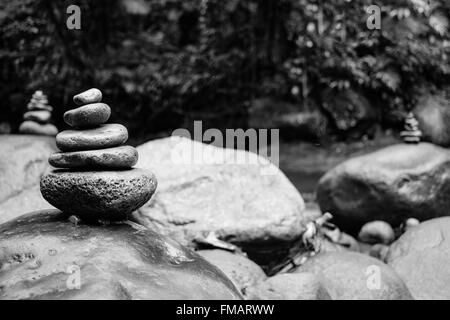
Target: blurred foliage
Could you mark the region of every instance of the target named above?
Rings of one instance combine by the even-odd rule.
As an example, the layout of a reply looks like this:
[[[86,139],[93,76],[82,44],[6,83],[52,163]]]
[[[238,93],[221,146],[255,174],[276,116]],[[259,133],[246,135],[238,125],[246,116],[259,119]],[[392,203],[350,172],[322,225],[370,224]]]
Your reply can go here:
[[[256,98],[270,96],[297,104],[300,109],[312,104],[327,114],[327,109],[322,107],[322,95],[325,90],[343,91],[351,89],[364,94],[374,104],[381,123],[389,124],[391,115],[412,107],[417,96],[418,88],[442,86],[449,83],[450,68],[449,64],[450,44],[449,28],[450,2],[446,0],[362,0],[358,1],[344,0],[103,0],[90,1],[3,0],[0,4],[0,102],[0,115],[16,126],[20,121],[27,102],[34,90],[41,89],[48,94],[50,102],[56,108],[54,119],[62,119],[62,113],[73,106],[71,96],[90,87],[99,87],[113,109],[114,118],[126,123],[133,135],[143,136],[181,126],[188,126],[195,119],[201,119],[215,127],[246,127],[249,104]],[[382,30],[369,30],[366,25],[368,6],[375,3],[382,8]],[[68,30],[66,26],[66,9],[71,3],[81,6],[81,30]]]

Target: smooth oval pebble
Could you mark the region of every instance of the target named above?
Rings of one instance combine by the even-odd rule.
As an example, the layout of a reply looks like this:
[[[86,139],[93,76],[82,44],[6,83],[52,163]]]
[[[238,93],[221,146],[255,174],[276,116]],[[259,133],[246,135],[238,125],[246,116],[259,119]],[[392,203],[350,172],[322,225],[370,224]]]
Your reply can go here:
[[[64,115],[64,121],[69,125],[73,127],[93,127],[98,126],[107,122],[110,117],[111,113],[111,109],[107,104],[101,103],[92,103],[67,111]]]
[[[395,233],[391,225],[384,221],[372,221],[367,223],[362,227],[358,236],[359,240],[365,243],[374,244],[380,243],[381,244],[388,244],[392,243],[395,239]]]
[[[40,124],[36,122],[28,120],[22,123],[19,128],[19,132],[25,134],[37,135],[56,136],[58,133],[58,129],[52,124]]]
[[[102,149],[119,146],[125,143],[128,138],[128,131],[123,125],[117,124],[105,124],[97,128],[82,130],[67,130],[60,133],[56,136],[56,143],[58,148],[63,151],[74,151],[85,150]]]
[[[28,120],[35,121],[41,123],[48,123],[51,119],[51,112],[46,110],[35,110],[33,111],[29,111],[24,114],[24,120]]]
[[[126,216],[149,201],[156,189],[157,185],[157,181],[153,173],[142,169],[130,169],[132,170],[114,171],[79,171],[57,170],[43,176],[40,183],[40,189],[43,197],[52,205],[66,213],[76,215],[86,219],[94,219],[117,220],[126,219]]]
[[[100,102],[102,99],[102,94],[100,90],[95,88],[92,88],[74,96],[73,100],[76,104],[81,106],[81,105]]]
[[[59,168],[90,168],[121,169],[125,169],[133,167],[138,162],[138,152],[133,146],[123,146],[97,150],[77,151],[64,153],[54,153],[49,158],[49,163],[53,166]]]

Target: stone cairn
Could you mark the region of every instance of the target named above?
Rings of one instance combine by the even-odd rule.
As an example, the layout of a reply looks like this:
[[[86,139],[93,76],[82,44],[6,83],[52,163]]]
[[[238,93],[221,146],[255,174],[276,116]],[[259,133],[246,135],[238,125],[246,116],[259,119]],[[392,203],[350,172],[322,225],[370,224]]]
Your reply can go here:
[[[407,143],[412,144],[416,144],[420,142],[422,135],[422,133],[420,129],[419,130],[419,125],[417,120],[412,112],[409,112],[406,117],[405,122],[404,131],[401,132],[400,135],[404,142]]]
[[[47,97],[42,91],[38,90],[33,95],[30,101],[27,106],[27,111],[24,115],[24,122],[20,125],[19,130],[20,133],[27,134],[55,136],[58,134],[58,129],[54,125],[50,123],[53,109],[48,103]]]
[[[97,89],[91,89],[77,95],[73,99],[78,107],[65,113],[64,121],[74,129],[61,132],[56,137],[56,144],[61,151],[50,156],[49,163],[58,169],[42,177],[41,182],[41,193],[48,202],[65,213],[76,216],[81,219],[106,221],[115,220],[125,220],[129,214],[149,201],[157,186],[157,181],[153,173],[140,169],[133,168],[139,158],[135,147],[122,145],[128,140],[128,130],[121,124],[106,124],[111,114],[111,109],[107,104],[101,103],[102,93]]]

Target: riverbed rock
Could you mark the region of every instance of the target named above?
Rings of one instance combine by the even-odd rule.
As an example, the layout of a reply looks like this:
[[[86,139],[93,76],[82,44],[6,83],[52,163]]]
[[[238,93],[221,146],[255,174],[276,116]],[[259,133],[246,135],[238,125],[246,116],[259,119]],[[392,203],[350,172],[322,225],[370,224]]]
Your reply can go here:
[[[342,229],[355,235],[365,223],[375,220],[383,220],[395,227],[399,225],[409,217],[414,217],[422,221],[436,217],[449,215],[450,211],[450,197],[446,196],[450,193],[450,150],[427,143],[421,143],[416,145],[400,144],[387,147],[372,153],[350,159],[331,170],[320,179],[317,191],[317,200],[323,212],[330,211],[335,218],[334,222]]]
[[[101,103],[92,103],[67,111],[64,115],[64,121],[68,124],[73,127],[94,127],[106,123],[110,117],[111,113],[111,109],[107,104]]]
[[[289,244],[300,237],[303,232],[302,225],[309,217],[300,194],[279,169],[267,160],[253,153],[219,148],[179,137],[174,137],[151,141],[137,147],[140,156],[137,166],[152,170],[160,181],[158,191],[150,202],[140,209],[133,217],[143,225],[149,225],[169,234],[186,244],[190,244],[193,239],[204,237],[210,232],[215,232],[220,239],[236,244],[245,249],[251,259],[260,264],[272,259],[275,255],[284,255],[289,249]],[[235,157],[248,157],[248,164],[239,164]],[[204,164],[190,157],[195,154],[204,156]]]
[[[59,149],[63,151],[75,151],[84,150],[101,149],[119,146],[126,142],[128,139],[128,131],[122,124],[105,124],[96,128],[80,130],[69,130],[63,131],[56,136],[56,144]]]
[[[358,253],[346,251],[348,252],[335,252],[321,253],[309,259],[294,272],[309,272],[314,274],[320,278],[322,283],[329,293],[333,300],[407,300],[412,298],[408,289],[400,277],[389,266],[374,258]]]
[[[174,241],[151,230],[130,222],[102,225],[75,223],[57,210],[50,210],[27,215],[0,226],[0,277],[1,289],[0,299],[89,299],[226,299],[241,299],[240,294],[229,279],[219,270],[191,251]]]
[[[256,263],[241,255],[222,250],[201,250],[196,252],[210,263],[220,269],[235,285],[244,295],[246,290],[246,289],[253,286],[267,278],[263,270]]]
[[[249,288],[246,292],[246,298],[250,300],[330,300],[331,298],[329,294],[320,281],[318,277],[311,273],[295,273],[291,274],[282,274],[276,275],[254,286]]]
[[[415,299],[450,300],[450,271],[449,267],[450,261],[450,217],[443,217],[426,221],[415,227],[410,229],[391,245],[387,258],[387,262],[399,275],[405,282]]]
[[[53,166],[59,168],[93,168],[116,169],[127,169],[132,167],[138,162],[138,154],[135,148],[130,146],[122,146],[120,147],[109,148],[97,150],[76,151],[70,152],[60,152],[52,154],[49,158],[49,163]]]
[[[78,105],[82,105],[101,102],[102,98],[102,94],[100,90],[95,88],[92,88],[74,96],[73,101]]]
[[[152,173],[146,170],[138,169],[132,169],[123,171],[78,171],[56,170],[43,176],[40,183],[41,191],[44,198],[51,204],[64,212],[79,216],[85,219],[120,220],[127,218],[128,214],[140,207],[149,200],[155,191],[157,186],[156,178]]]
[[[388,244],[392,243],[395,239],[395,233],[391,225],[384,221],[372,221],[365,224],[361,229],[358,236],[359,240],[365,243],[374,244]]]

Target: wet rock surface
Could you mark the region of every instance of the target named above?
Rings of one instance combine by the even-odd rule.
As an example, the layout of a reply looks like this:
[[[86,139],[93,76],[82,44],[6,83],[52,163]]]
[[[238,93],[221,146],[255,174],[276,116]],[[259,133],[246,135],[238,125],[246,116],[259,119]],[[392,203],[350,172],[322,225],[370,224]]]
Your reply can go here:
[[[1,286],[0,299],[241,299],[240,294],[229,279],[220,271],[193,252],[185,248],[176,242],[144,227],[128,222],[107,225],[74,223],[69,220],[69,216],[56,210],[49,210],[30,214],[9,222],[0,226],[0,280]],[[81,276],[78,283],[77,275]]]
[[[391,245],[387,258],[387,262],[400,276],[405,282],[415,299],[429,299],[446,300],[450,299],[450,271],[449,267],[450,261],[450,217],[444,217],[426,221],[410,229]]]

